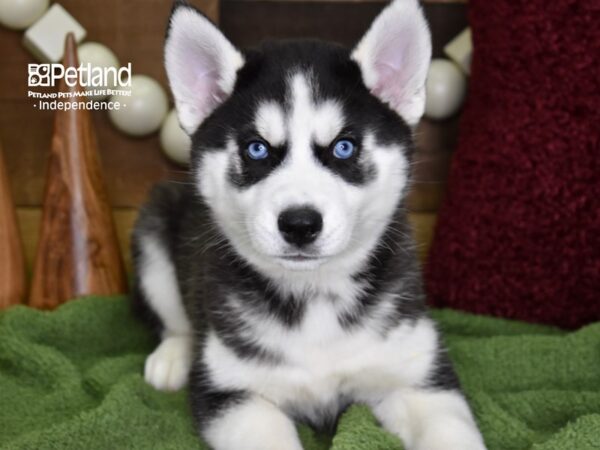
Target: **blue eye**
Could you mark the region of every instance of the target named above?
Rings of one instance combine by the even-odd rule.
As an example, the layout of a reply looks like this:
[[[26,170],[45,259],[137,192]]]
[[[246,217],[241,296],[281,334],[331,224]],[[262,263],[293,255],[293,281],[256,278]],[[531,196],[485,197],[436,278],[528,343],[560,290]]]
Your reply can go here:
[[[265,159],[269,153],[267,144],[260,141],[252,141],[247,145],[246,152],[248,156],[252,159],[257,160]]]
[[[336,158],[341,159],[348,159],[353,155],[355,150],[355,146],[353,142],[347,139],[340,139],[334,144],[333,153]]]

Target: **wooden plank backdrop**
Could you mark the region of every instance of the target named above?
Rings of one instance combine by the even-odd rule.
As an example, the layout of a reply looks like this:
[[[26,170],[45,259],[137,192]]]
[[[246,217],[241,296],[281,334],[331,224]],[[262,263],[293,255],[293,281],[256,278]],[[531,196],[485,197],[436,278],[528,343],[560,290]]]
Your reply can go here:
[[[0,28],[0,136],[25,249],[25,258],[30,268],[39,231],[39,209],[42,199],[45,171],[51,138],[53,114],[47,111],[38,111],[27,97],[27,64],[35,61],[21,44],[22,33]],[[221,0],[189,0],[215,21],[220,19],[221,27],[237,46],[247,47],[267,38],[313,37],[333,40],[346,45],[354,45],[386,2],[379,0]],[[97,41],[111,48],[122,63],[132,62],[133,73],[150,75],[167,87],[162,61],[162,48],[166,23],[172,0],[105,0],[98,2],[79,0],[61,0],[60,3],[88,30],[87,41]],[[110,124],[106,111],[93,113],[108,194],[113,208],[122,249],[128,249],[128,237],[135,215],[135,210],[144,199],[148,189],[157,179],[181,177],[182,168],[170,163],[160,152],[157,134],[144,138],[131,138],[120,133]],[[409,201],[424,256],[435,221],[435,213],[442,198],[451,155],[455,146],[458,123],[457,118],[442,122],[423,121],[417,131],[418,147],[415,182]],[[460,0],[428,0],[424,6],[432,29],[435,57],[442,56],[442,47],[467,25],[465,3]]]

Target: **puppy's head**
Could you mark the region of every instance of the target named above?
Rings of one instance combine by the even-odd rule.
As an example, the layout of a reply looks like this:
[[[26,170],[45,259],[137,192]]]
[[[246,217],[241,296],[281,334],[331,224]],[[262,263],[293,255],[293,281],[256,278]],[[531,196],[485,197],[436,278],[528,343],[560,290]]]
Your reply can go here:
[[[303,271],[331,267],[352,270],[372,251],[399,204],[409,177],[411,127],[417,123],[424,110],[424,84],[431,53],[429,32],[417,0],[395,0],[377,18],[354,50],[314,41],[296,41],[271,43],[247,52],[238,51],[211,22],[194,9],[185,5],[177,6],[172,13],[165,49],[166,67],[181,126],[193,138],[192,165],[198,190],[212,210],[215,220],[240,254],[263,270]]]

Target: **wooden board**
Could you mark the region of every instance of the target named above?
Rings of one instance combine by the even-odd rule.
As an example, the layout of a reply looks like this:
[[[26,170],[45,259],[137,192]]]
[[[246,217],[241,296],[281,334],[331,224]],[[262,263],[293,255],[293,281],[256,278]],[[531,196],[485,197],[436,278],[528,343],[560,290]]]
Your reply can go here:
[[[242,47],[250,47],[266,39],[281,38],[315,38],[333,41],[350,47],[356,44],[388,1],[316,0],[221,0],[220,26],[233,43]],[[423,7],[432,32],[433,57],[443,57],[443,47],[467,26],[467,6],[461,2],[427,2]]]

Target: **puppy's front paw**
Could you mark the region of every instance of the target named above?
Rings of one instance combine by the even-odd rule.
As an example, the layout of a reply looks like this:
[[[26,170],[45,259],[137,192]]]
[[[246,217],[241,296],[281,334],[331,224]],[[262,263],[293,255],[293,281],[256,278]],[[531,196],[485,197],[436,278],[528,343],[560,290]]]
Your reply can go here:
[[[472,430],[466,427],[458,426],[455,430],[447,429],[433,429],[422,437],[417,444],[415,450],[487,450],[482,440],[480,433],[476,430]]]
[[[216,450],[303,450],[293,422],[280,410],[273,404],[260,397],[256,396],[230,407],[224,411],[218,413],[216,418],[203,430],[204,439]]]
[[[163,340],[153,353],[148,356],[145,364],[144,375],[146,382],[153,386],[159,390],[172,391],[179,390],[187,384],[191,362],[191,339],[186,336],[172,336]]]

